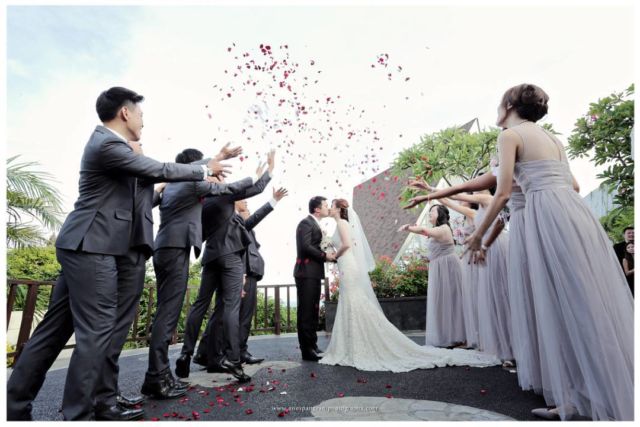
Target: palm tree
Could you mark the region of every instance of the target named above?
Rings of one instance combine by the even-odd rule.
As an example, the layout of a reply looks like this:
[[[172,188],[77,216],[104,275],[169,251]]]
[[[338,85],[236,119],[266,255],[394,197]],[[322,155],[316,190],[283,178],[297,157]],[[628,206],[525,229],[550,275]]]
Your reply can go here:
[[[14,163],[18,156],[7,159],[7,190],[6,194],[7,200],[7,246],[15,248],[44,244],[47,240],[44,227],[55,231],[60,227],[61,223],[60,217],[62,212],[62,205],[60,193],[51,183],[53,177],[47,172],[35,171],[29,168],[40,165],[36,162]],[[36,220],[40,225],[31,223],[31,220]]]

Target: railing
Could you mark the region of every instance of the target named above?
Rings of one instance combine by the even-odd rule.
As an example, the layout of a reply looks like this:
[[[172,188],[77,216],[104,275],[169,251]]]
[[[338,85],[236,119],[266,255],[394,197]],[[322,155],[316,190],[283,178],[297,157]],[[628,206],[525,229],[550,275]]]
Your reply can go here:
[[[252,332],[272,332],[278,336],[282,332],[296,332],[296,325],[291,322],[291,293],[295,291],[295,284],[286,284],[284,285],[272,285],[258,286],[258,293],[257,298],[264,298],[264,325],[258,325],[258,313],[256,309],[253,318]],[[9,279],[7,282],[9,290],[7,300],[7,331],[15,303],[18,286],[24,286],[28,287],[15,351],[7,353],[7,358],[13,357],[13,364],[18,359],[23,348],[30,336],[36,311],[36,305],[39,288],[45,286],[55,287],[55,282],[47,281],[37,281]],[[140,304],[138,307],[127,342],[143,343],[149,344],[155,295],[155,285],[144,285],[147,290],[147,307],[144,334],[138,335],[138,327],[140,320]],[[198,292],[198,286],[188,286],[186,293],[184,310],[187,314],[190,308],[191,292]],[[270,321],[268,311],[270,291],[273,289],[274,314],[272,323]],[[281,308],[281,297],[286,293],[286,322],[283,323]],[[178,343],[183,336],[176,328],[172,340],[172,344]],[[328,280],[324,279],[324,295],[329,295]],[[64,348],[73,348],[75,344],[68,344]]]

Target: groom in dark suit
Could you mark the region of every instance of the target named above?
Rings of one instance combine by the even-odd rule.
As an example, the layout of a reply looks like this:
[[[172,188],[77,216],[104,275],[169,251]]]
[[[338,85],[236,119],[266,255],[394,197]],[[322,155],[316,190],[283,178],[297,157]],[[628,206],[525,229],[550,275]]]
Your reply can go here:
[[[325,278],[324,263],[335,261],[335,254],[322,251],[320,247],[323,235],[319,220],[329,215],[329,210],[326,198],[317,195],[309,201],[309,215],[299,223],[296,232],[297,256],[294,272],[297,294],[298,311],[297,318],[298,339],[303,360],[316,361],[321,360],[322,354],[317,345],[317,336],[316,332],[319,320],[319,308],[321,288],[321,281]]]
[[[73,210],[65,220],[55,244],[57,258],[62,268],[67,286],[76,342],[76,346],[70,361],[63,398],[62,413],[66,420],[89,420],[95,417],[94,405],[98,386],[118,322],[118,283],[121,270],[119,259],[128,253],[132,239],[132,222],[136,189],[136,177],[160,181],[202,181],[210,174],[221,173],[225,170],[216,159],[205,165],[183,165],[159,162],[134,152],[128,141],[140,141],[143,124],[140,102],[145,98],[130,90],[116,86],[99,95],[95,108],[103,125],[97,126],[85,147],[80,166],[79,195]]]

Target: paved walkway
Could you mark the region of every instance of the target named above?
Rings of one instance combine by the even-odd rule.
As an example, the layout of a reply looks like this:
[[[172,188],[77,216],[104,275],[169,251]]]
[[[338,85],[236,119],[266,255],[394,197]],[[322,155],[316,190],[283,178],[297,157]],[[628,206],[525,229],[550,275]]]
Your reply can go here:
[[[266,357],[266,361],[260,364],[246,367],[246,372],[252,376],[252,383],[240,387],[229,374],[210,374],[193,364],[190,380],[192,387],[185,398],[167,401],[148,400],[144,405],[146,420],[234,420],[257,421],[292,420],[324,421],[351,420],[492,420],[536,420],[530,413],[531,409],[545,405],[542,398],[530,392],[524,392],[518,387],[516,374],[498,367],[484,368],[450,367],[400,373],[359,371],[353,368],[328,366],[300,360],[295,333],[278,336],[259,336],[250,338],[250,350],[255,356]],[[60,408],[68,358],[61,358],[56,362],[34,404],[33,415],[35,420],[61,420]],[[120,387],[125,394],[138,394],[147,365],[147,349],[126,351],[121,358]],[[417,343],[424,344],[423,332],[407,334]],[[322,334],[319,338],[319,348],[326,348],[330,338]],[[170,353],[172,364],[179,353],[179,346],[172,346]]]

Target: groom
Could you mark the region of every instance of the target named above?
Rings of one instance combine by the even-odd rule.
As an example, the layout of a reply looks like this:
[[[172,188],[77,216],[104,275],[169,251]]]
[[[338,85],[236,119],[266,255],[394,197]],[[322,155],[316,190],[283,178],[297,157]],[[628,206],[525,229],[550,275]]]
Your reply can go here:
[[[322,252],[320,245],[324,236],[318,220],[329,216],[329,208],[326,198],[317,195],[309,201],[309,215],[299,223],[296,232],[297,255],[296,264],[294,268],[294,275],[297,291],[298,314],[297,319],[298,338],[303,360],[314,361],[320,360],[322,355],[317,346],[317,336],[316,332],[319,320],[319,308],[321,288],[321,282],[324,277],[324,262],[335,262],[335,254]]]

